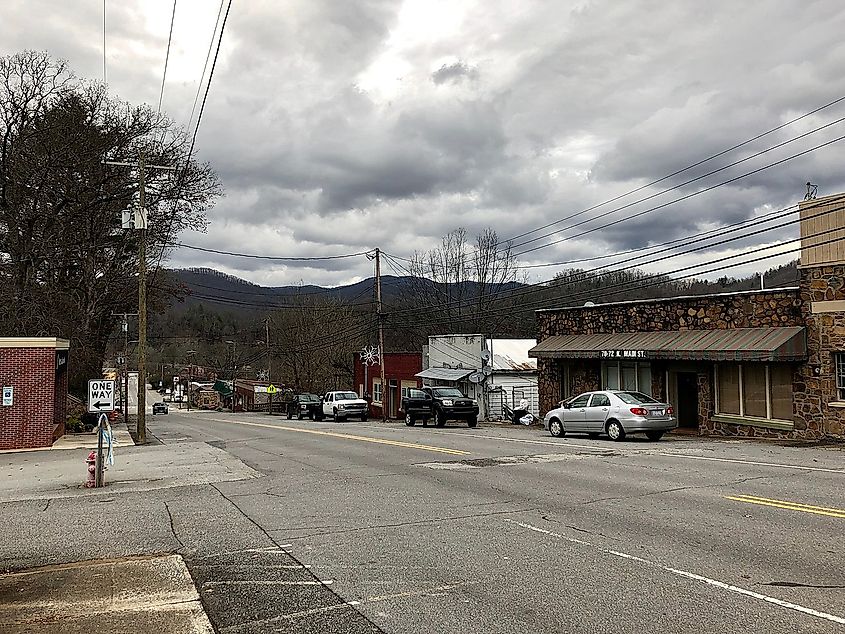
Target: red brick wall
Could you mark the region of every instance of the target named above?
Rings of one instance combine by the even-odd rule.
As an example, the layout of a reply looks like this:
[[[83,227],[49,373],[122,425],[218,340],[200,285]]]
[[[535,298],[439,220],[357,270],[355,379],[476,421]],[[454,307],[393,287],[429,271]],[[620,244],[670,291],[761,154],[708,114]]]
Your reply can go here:
[[[398,409],[401,396],[400,390],[402,381],[414,381],[418,388],[422,383],[415,375],[422,371],[422,353],[385,353],[385,378],[388,386],[391,380],[395,380],[398,386],[395,390],[394,398],[397,404],[395,409]],[[357,393],[360,385],[365,383],[364,378],[364,367],[357,353],[354,360],[354,386],[350,387]],[[373,378],[380,378],[380,364],[375,364],[367,368],[367,384],[364,391],[372,396]],[[381,417],[381,408],[370,405],[370,415],[374,417]]]
[[[0,449],[11,449],[50,446],[53,440],[53,431],[58,417],[64,410],[64,404],[57,410],[55,403],[60,390],[56,383],[56,351],[52,348],[0,348],[0,386],[10,386],[14,388],[14,402],[12,406],[0,406]],[[59,378],[63,386],[59,402],[63,404],[67,391],[67,371]]]

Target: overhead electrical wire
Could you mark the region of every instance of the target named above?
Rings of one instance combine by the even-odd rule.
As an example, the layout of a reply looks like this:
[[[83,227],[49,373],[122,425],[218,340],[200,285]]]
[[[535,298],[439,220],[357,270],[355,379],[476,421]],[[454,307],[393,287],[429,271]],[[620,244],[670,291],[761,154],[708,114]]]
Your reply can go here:
[[[166,79],[172,40],[173,30],[175,19],[175,13],[178,0],[174,0],[173,5],[170,26],[165,61],[158,104],[158,111],[160,114],[162,105],[165,83]]]
[[[257,254],[235,252],[220,250],[177,242],[178,243],[169,243],[168,246],[183,248],[205,252],[225,255],[245,258],[278,261],[317,261],[343,259],[369,255],[373,250],[324,256],[272,256]]]
[[[772,128],[765,131],[689,165],[636,188],[580,211],[577,215],[589,212],[646,189],[697,167],[745,146],[785,128],[835,105],[845,101],[844,95],[825,104]],[[553,226],[566,220],[559,219],[536,228],[507,238],[507,240],[514,240]]]
[[[580,271],[568,277],[556,277],[545,281],[523,286],[518,290],[501,298],[511,300],[527,295],[532,294],[538,290],[549,290],[568,283],[578,281],[590,273],[596,272],[611,273],[620,272],[660,262],[705,249],[746,238],[778,227],[774,227],[753,232],[749,234],[725,239],[711,245],[700,246],[683,252],[659,257],[648,261],[618,269],[609,269],[605,267],[598,267],[592,270]],[[414,314],[431,309],[440,309],[470,307],[468,303],[464,302],[450,307],[435,304],[387,313],[388,316],[394,317],[406,314]],[[814,218],[845,209],[845,204],[810,216]],[[747,253],[756,253],[756,249],[742,253],[720,258],[708,264],[741,256]],[[761,247],[761,250],[785,245],[796,241],[796,239],[785,242]],[[803,236],[804,240],[824,235],[831,230],[827,230],[810,236]],[[804,209],[817,207],[829,204],[833,201],[829,199],[814,206],[810,205]],[[661,276],[666,276],[678,271],[655,274]],[[782,225],[798,223],[801,219],[796,219]],[[477,304],[477,297],[466,301]],[[832,200],[844,200],[844,195]],[[696,268],[700,265],[694,265],[683,269]],[[784,254],[777,254],[770,257],[777,257]],[[704,273],[695,273],[699,275]]]
[[[204,83],[206,71],[213,47],[217,30],[226,0],[221,0],[218,10],[217,16],[209,43],[207,53],[201,75],[200,79],[198,83],[195,97],[187,125],[187,129],[190,129],[202,89]]]

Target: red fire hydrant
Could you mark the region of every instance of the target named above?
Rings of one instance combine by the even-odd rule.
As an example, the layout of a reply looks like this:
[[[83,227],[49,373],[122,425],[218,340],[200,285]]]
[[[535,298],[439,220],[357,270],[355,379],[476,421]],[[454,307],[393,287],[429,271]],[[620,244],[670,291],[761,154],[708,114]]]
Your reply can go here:
[[[96,485],[96,451],[92,450],[86,459],[88,475],[85,484],[85,488],[94,488]]]

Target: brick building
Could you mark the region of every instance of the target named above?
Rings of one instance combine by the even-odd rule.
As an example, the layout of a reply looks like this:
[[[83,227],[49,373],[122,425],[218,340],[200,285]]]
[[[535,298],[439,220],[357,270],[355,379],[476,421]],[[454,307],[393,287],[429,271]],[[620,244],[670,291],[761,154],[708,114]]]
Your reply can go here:
[[[377,418],[382,417],[382,402],[385,398],[388,418],[398,418],[401,405],[401,398],[406,395],[408,388],[421,387],[421,382],[415,375],[422,371],[422,353],[389,352],[384,354],[385,364],[385,380],[388,386],[382,390],[379,364],[365,365],[357,353],[354,358],[354,380],[358,394],[370,400],[370,416]]]
[[[3,393],[3,399],[0,403],[0,449],[18,449],[50,446],[56,438],[64,433],[65,416],[67,403],[69,342],[62,338],[0,338],[0,383]]]
[[[582,392],[601,389],[641,390],[673,404],[681,427],[689,427],[704,435],[728,435],[812,439],[845,437],[845,228],[845,206],[845,196],[805,201],[800,205],[802,244],[799,287],[624,302],[537,311],[538,343],[529,354],[538,359],[540,408],[543,414],[563,399]]]

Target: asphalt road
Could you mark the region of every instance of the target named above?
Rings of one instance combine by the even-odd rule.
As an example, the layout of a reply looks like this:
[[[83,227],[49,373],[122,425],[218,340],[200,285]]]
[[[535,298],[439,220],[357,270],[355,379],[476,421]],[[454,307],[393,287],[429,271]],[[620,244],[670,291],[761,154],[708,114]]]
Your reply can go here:
[[[553,439],[537,428],[490,427],[407,428],[402,424],[294,421],[257,414],[172,412],[150,422],[151,431],[164,443],[208,442],[241,460],[264,477],[215,484],[168,508],[174,537],[178,539],[213,624],[222,632],[311,631],[415,633],[640,632],[784,633],[845,631],[845,451],[840,447],[795,447],[769,443],[668,437],[657,443],[635,440],[622,443],[574,437]],[[228,524],[222,511],[202,513],[202,500],[236,508],[240,534],[229,533],[217,549],[198,525]],[[201,533],[204,549],[191,547],[191,538]],[[250,545],[239,542],[239,534],[249,535]]]

